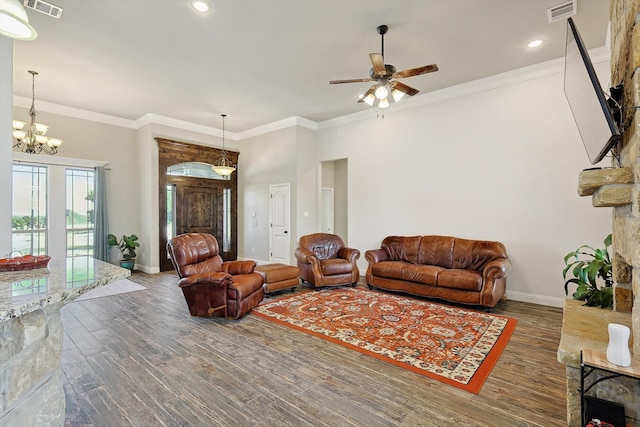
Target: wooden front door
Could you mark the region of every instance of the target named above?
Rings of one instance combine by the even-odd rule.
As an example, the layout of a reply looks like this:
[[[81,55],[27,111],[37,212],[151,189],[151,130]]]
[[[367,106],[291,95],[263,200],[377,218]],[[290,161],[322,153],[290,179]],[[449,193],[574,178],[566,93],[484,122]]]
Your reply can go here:
[[[219,149],[157,138],[159,150],[159,204],[160,234],[159,251],[161,271],[173,270],[173,266],[166,251],[166,244],[171,236],[187,233],[205,233],[214,235],[217,239],[222,260],[237,260],[237,173],[233,173],[230,179],[212,179],[190,176],[177,176],[166,173],[171,166],[191,162],[198,162],[202,165],[214,162],[220,154]],[[237,162],[237,153],[227,151],[227,155],[233,162]]]

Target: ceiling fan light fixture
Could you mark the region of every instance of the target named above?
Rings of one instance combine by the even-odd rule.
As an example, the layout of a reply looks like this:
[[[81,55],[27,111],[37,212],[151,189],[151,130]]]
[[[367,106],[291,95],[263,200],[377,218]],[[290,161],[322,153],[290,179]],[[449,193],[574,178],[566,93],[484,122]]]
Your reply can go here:
[[[27,13],[19,0],[0,0],[0,35],[11,39],[27,41],[34,40],[37,36],[37,32],[29,23]]]
[[[395,102],[399,102],[404,96],[404,93],[396,89],[393,89],[392,92],[392,96]]]
[[[378,107],[382,109],[388,108],[390,104],[387,98],[384,98],[380,100],[378,104]]]
[[[373,106],[376,99],[376,98],[373,93],[369,93],[366,97],[363,98],[363,100],[367,105],[372,106]]]
[[[375,97],[381,100],[387,97],[389,92],[386,86],[388,86],[385,84],[379,84],[375,91]]]

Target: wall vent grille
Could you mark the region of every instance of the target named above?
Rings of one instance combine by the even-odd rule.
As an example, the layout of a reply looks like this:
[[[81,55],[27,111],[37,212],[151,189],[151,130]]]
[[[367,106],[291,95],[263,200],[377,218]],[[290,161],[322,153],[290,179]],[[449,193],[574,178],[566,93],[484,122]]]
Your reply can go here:
[[[547,9],[548,17],[548,22],[550,23],[562,20],[574,15],[577,13],[577,0],[573,0],[557,5]]]
[[[55,18],[60,19],[63,9],[59,7],[45,1],[41,0],[24,0],[23,5],[28,8],[42,13]]]

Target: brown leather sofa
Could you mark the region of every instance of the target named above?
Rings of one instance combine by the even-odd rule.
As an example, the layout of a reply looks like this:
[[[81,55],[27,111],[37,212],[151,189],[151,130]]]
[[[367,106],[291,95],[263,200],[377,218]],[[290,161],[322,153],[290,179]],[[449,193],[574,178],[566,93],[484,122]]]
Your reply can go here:
[[[489,310],[497,304],[505,293],[506,277],[511,272],[511,265],[504,246],[501,242],[469,240],[446,236],[388,236],[382,242],[380,249],[366,251],[365,257],[369,264],[366,275],[366,282],[370,289],[379,288],[384,290],[405,292],[414,295],[437,298],[458,303],[482,306]]]
[[[310,283],[316,288],[330,286],[350,285],[355,286],[359,279],[359,271],[356,262],[360,256],[359,250],[346,247],[343,241],[338,235],[325,233],[317,233],[300,237],[298,248],[294,252],[299,270],[299,277],[304,282]]]
[[[216,238],[210,234],[196,233],[189,233],[174,237],[167,244],[167,250],[171,260],[180,278],[178,284],[182,290],[191,315],[202,317],[231,317],[238,319],[260,303],[264,299],[263,276],[254,271],[256,261],[229,261],[223,262],[219,254],[219,248]]]

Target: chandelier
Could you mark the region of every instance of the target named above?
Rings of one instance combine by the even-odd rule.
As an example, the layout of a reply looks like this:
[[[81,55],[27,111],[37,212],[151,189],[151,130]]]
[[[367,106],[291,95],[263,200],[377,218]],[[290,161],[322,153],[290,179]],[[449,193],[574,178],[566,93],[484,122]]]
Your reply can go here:
[[[48,130],[48,126],[40,123],[35,123],[37,112],[34,105],[35,99],[35,76],[38,75],[38,72],[30,70],[28,71],[32,76],[32,103],[29,112],[30,121],[26,130],[23,129],[27,123],[19,120],[13,120],[13,136],[17,141],[13,146],[24,152],[31,154],[38,154],[42,152],[52,155],[56,154],[58,147],[64,142],[61,139],[44,136]]]
[[[222,114],[223,133],[222,134],[222,148],[221,157],[216,160],[211,168],[215,171],[214,172],[221,176],[228,176],[232,174],[236,170],[236,166],[228,159],[226,154],[224,140],[225,142],[225,120],[226,114]]]

